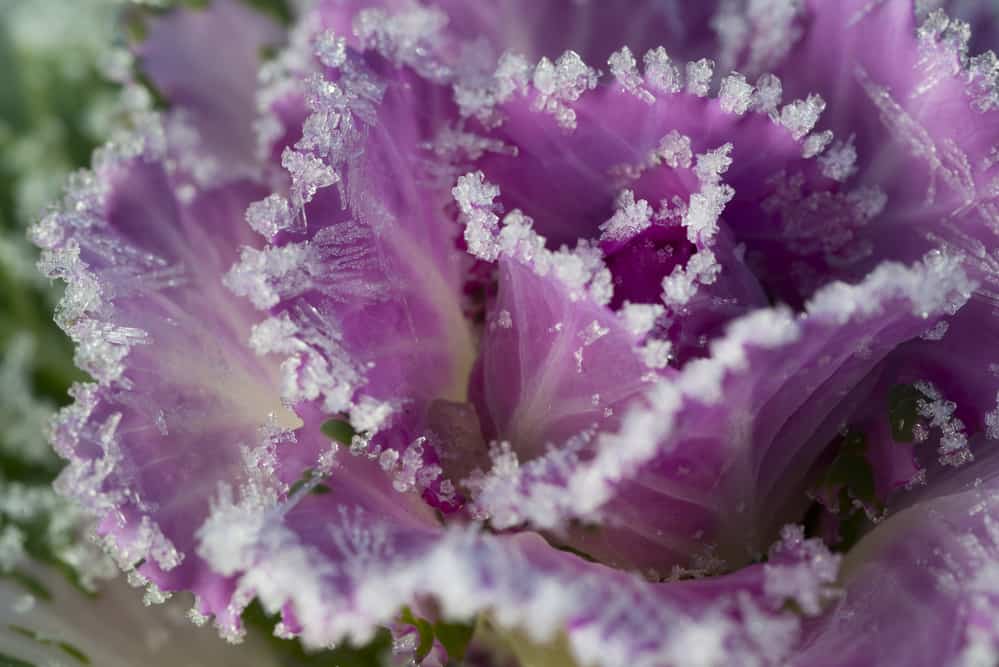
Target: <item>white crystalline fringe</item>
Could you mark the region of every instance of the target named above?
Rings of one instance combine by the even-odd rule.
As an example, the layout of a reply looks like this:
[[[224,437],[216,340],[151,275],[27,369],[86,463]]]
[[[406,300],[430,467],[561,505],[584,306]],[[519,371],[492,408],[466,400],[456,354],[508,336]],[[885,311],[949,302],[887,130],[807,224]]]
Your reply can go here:
[[[132,276],[139,289],[157,290],[180,284],[184,275],[158,256],[121,244],[103,217],[110,185],[120,170],[128,169],[134,159],[168,163],[161,118],[154,114],[139,110],[133,112],[133,130],[123,131],[94,154],[92,171],[77,173],[71,180],[60,209],[44,217],[30,232],[33,241],[44,250],[38,266],[45,275],[67,282],[66,291],[57,308],[56,320],[76,345],[76,364],[97,382],[77,383],[69,392],[76,402],[62,409],[52,423],[51,440],[58,454],[69,461],[54,485],[59,493],[76,500],[89,514],[125,523],[121,508],[126,501],[142,509],[144,501],[133,493],[127,497],[122,489],[105,489],[105,481],[117,473],[121,456],[117,431],[122,415],[118,411],[107,415],[98,425],[90,421],[106,392],[127,391],[132,387],[124,375],[130,348],[147,342],[147,332],[117,324],[114,295],[121,295],[121,289],[109,280],[121,281],[124,276]],[[104,544],[120,568],[128,570],[144,559],[158,564],[165,571],[176,567],[185,557],[146,515],[126,538]],[[92,269],[79,258],[82,243],[109,263],[108,274]],[[80,456],[76,450],[82,441],[100,448],[94,459]]]
[[[815,127],[826,105],[823,99],[818,95],[810,95],[804,100],[798,100],[785,105],[780,111],[780,122],[791,134],[795,140],[801,140]]]
[[[319,398],[328,414],[352,411],[356,392],[364,383],[365,373],[344,349],[340,328],[323,307],[307,302],[306,293],[320,291],[328,301],[370,304],[385,299],[389,288],[383,279],[372,227],[350,219],[325,226],[306,241],[275,243],[278,232],[307,233],[305,207],[319,190],[336,185],[343,201],[349,200],[342,179],[349,162],[362,152],[357,149],[371,125],[377,122],[377,110],[384,94],[384,84],[356,62],[341,38],[324,31],[308,19],[293,36],[293,44],[281,59],[281,66],[268,74],[274,87],[277,80],[298,79],[295,90],[304,96],[312,113],[304,123],[302,137],[294,147],[283,150],[282,165],[292,180],[288,200],[276,194],[251,205],[246,215],[249,225],[272,242],[266,249],[243,248],[238,262],[226,275],[223,282],[235,294],[249,298],[258,309],[267,310],[286,301],[291,307],[254,327],[250,345],[260,354],[281,354],[282,398],[289,404]],[[443,26],[439,12],[419,10],[383,18],[377,9],[358,15],[355,28],[359,38],[388,57],[412,65],[414,58],[429,67],[431,62],[419,56],[424,44]],[[327,79],[317,67],[316,63],[339,70],[336,82]]]
[[[629,48],[625,46],[610,56],[608,63],[611,73],[623,88],[649,104],[654,104],[656,97],[643,87],[644,80],[638,70],[637,61]]]
[[[806,615],[813,616],[820,614],[826,601],[836,595],[835,585],[838,578],[842,554],[832,554],[820,540],[805,540],[803,527],[790,525],[784,527],[781,532],[780,540],[771,550],[771,554],[787,550],[804,552],[799,554],[800,562],[793,564],[765,565],[764,589],[767,595],[775,598],[793,600]]]
[[[719,95],[720,106],[724,112],[741,115],[748,111],[753,101],[754,87],[748,83],[743,75],[738,73],[733,73],[722,80]]]
[[[687,87],[687,92],[699,97],[705,97],[709,94],[711,82],[714,72],[715,61],[707,59],[702,59],[698,61],[687,63],[686,67]]]
[[[322,229],[309,241],[271,246],[263,250],[246,247],[242,249],[239,260],[223,279],[226,286],[236,294],[247,297],[258,309],[267,309],[312,290],[321,288],[326,295],[338,300],[367,303],[383,299],[387,288],[381,281],[371,279],[373,274],[377,276],[377,261],[370,247],[371,230],[351,221],[331,225]]]
[[[500,194],[499,187],[484,180],[482,172],[474,172],[461,176],[452,192],[466,225],[465,237],[472,255],[489,262],[504,257],[527,265],[539,276],[553,275],[569,290],[571,299],[589,298],[600,304],[608,304],[614,294],[610,273],[604,264],[601,250],[583,239],[572,251],[565,246],[556,251],[546,249],[546,239],[533,230],[533,221],[518,210],[511,211],[500,221],[494,210],[502,210],[493,202]]]
[[[662,46],[647,51],[643,58],[645,70],[644,75],[646,83],[654,92],[669,94],[678,93],[682,88],[683,82],[681,73],[678,67],[672,63],[668,54]]]
[[[259,355],[278,354],[285,357],[281,364],[282,384],[282,398],[290,404],[321,398],[324,410],[329,414],[337,414],[351,410],[354,393],[364,382],[364,373],[342,346],[342,332],[333,322],[314,307],[307,305],[297,305],[293,310],[297,320],[292,320],[287,311],[253,326],[249,344]]]
[[[570,650],[581,665],[655,667],[678,658],[704,654],[705,643],[717,648],[704,665],[720,667],[736,656],[748,667],[762,667],[791,649],[800,627],[794,615],[780,611],[787,594],[782,589],[758,597],[737,589],[696,604],[666,597],[663,590],[633,575],[587,565],[569,556],[559,556],[557,563],[535,560],[531,550],[548,549],[537,536],[499,537],[458,526],[421,539],[401,552],[393,529],[367,517],[363,511],[342,508],[331,529],[341,559],[332,562],[297,541],[295,534],[279,528],[250,528],[257,546],[238,551],[254,555],[255,563],[238,579],[238,598],[256,595],[268,610],[276,611],[290,603],[303,623],[302,639],[309,646],[327,646],[346,638],[360,643],[369,640],[377,627],[392,622],[401,607],[417,599],[434,599],[445,619],[464,621],[486,611],[499,627],[523,632],[530,641],[545,645],[564,633]],[[808,590],[820,591],[833,558],[811,541],[803,542],[798,534],[788,533],[788,562],[773,565],[770,577],[778,580],[784,574],[816,572]],[[203,530],[205,540],[221,539],[228,530],[216,524]]]
[[[723,398],[725,377],[746,371],[748,348],[776,349],[799,340],[807,326],[841,326],[850,321],[861,321],[880,312],[884,303],[894,300],[906,301],[917,318],[954,314],[970,297],[976,287],[963,270],[960,258],[933,251],[911,268],[890,262],[882,265],[858,285],[834,283],[818,291],[806,306],[804,316],[796,317],[785,308],[762,309],[732,322],[724,337],[711,342],[709,357],[688,362],[674,379],[662,379],[626,412],[618,432],[597,434],[591,444],[570,443],[539,458],[520,464],[515,474],[490,473],[477,485],[489,491],[473,499],[478,510],[485,516],[501,515],[509,526],[525,522],[539,529],[559,529],[571,518],[599,521],[601,507],[615,496],[616,482],[627,479],[665,448],[669,448],[676,418],[690,402],[713,404]],[[563,460],[569,451],[593,451],[585,460]]]
[[[652,225],[653,209],[646,200],[635,200],[634,192],[630,190],[625,190],[620,193],[616,202],[616,211],[610,219],[598,226],[602,233],[601,240],[612,240],[623,241],[633,238]]]
[[[532,66],[522,55],[506,52],[500,58],[492,76],[466,79],[461,77],[453,84],[454,98],[462,118],[475,117],[488,127],[499,124],[501,120],[495,108],[508,101],[515,93],[526,94],[531,80]]]
[[[499,218],[495,211],[494,201],[499,195],[499,187],[485,181],[483,172],[475,172],[461,176],[452,190],[452,194],[459,208],[465,228],[464,236],[470,254],[486,261],[494,261],[499,257],[500,248],[497,240],[499,229]]]
[[[691,195],[689,203],[681,224],[686,228],[688,240],[696,246],[697,252],[689,258],[685,266],[677,266],[670,275],[662,280],[662,300],[669,308],[678,309],[689,303],[697,293],[699,285],[709,285],[715,282],[722,269],[711,249],[719,228],[718,223],[723,210],[735,194],[734,189],[719,181],[733,161],[730,155],[733,147],[730,143],[717,149],[698,155],[694,170],[701,184],[700,191]]]
[[[583,93],[596,87],[598,79],[598,72],[587,65],[578,54],[568,50],[553,63],[547,58],[542,58],[534,69],[532,84],[538,95],[534,103],[535,108],[546,112],[554,116],[559,124],[570,131],[576,127],[576,114],[570,105],[579,99]]]
[[[353,32],[364,46],[374,49],[397,64],[411,66],[422,75],[435,80],[444,80],[451,76],[451,70],[433,57],[434,46],[449,20],[446,12],[434,7],[414,6],[400,11],[388,12],[379,8],[366,8],[359,11],[353,22]]]
[[[923,95],[934,88],[945,79],[960,78],[965,81],[965,94],[970,100],[972,108],[981,113],[987,113],[999,108],[999,57],[991,50],[974,56],[970,55],[971,28],[966,22],[950,18],[943,9],[937,9],[925,15],[917,31],[920,56],[917,66],[923,74],[923,80],[914,92],[916,96]]]
[[[968,439],[963,421],[953,415],[957,407],[953,401],[945,400],[938,388],[929,381],[918,381],[914,386],[924,397],[917,400],[917,413],[928,421],[930,427],[938,429],[940,433],[938,448],[939,460],[941,464],[958,467],[975,459],[968,445]]]

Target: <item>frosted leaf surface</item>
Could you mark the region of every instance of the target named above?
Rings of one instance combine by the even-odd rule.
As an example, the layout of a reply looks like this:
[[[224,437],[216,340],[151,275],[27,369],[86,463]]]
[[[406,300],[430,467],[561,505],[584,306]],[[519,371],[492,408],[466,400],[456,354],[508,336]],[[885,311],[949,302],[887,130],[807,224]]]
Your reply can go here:
[[[995,658],[999,644],[994,621],[997,597],[996,560],[999,555],[996,531],[996,483],[994,456],[969,475],[970,468],[923,490],[874,528],[844,560],[844,595],[808,633],[798,657],[800,664],[837,665],[867,664],[873,655],[883,665],[975,664],[976,655],[987,663]],[[903,625],[893,621],[900,612],[907,618]],[[827,651],[837,646],[835,660]]]
[[[240,613],[255,595],[311,646],[370,635],[404,606],[433,595],[446,617],[466,619],[481,610],[545,643],[561,628],[577,659],[640,665],[696,660],[704,664],[787,662],[799,621],[778,611],[788,601],[807,614],[820,614],[836,578],[836,558],[783,523],[805,513],[807,477],[851,415],[881,400],[878,372],[915,373],[912,359],[929,359],[919,416],[941,441],[929,454],[957,464],[990,426],[996,383],[974,381],[971,401],[953,389],[970,376],[966,354],[946,377],[928,348],[945,358],[968,339],[970,307],[979,320],[996,274],[984,235],[995,222],[991,153],[972,150],[957,124],[927,118],[920,104],[953,99],[951,122],[969,110],[988,134],[991,60],[964,58],[965,29],[938,16],[899,42],[899,58],[916,65],[910,77],[866,55],[886,16],[909,17],[898,2],[832,8],[815,3],[668,3],[674,13],[606,11],[595,2],[528,12],[517,2],[480,9],[445,0],[437,7],[319,0],[266,77],[264,134],[276,192],[244,183],[175,196],[178,157],[197,144],[195,126],[173,116],[164,130],[100,155],[96,178],[81,177],[62,212],[36,228],[45,271],[72,283],[58,319],[78,342],[78,360],[95,376],[60,419],[56,443],[71,462],[60,485],[102,516],[116,556],[156,602],[173,588],[204,591],[194,614],[238,639]],[[653,585],[558,552],[531,536],[491,537],[438,524],[465,500],[472,517],[500,528],[538,527],[550,541],[658,581],[712,574],[757,560],[780,533],[767,564],[706,582]],[[719,33],[718,70],[689,39],[676,40],[675,61],[645,36],[692,14]],[[843,79],[812,52],[825,34],[833,51],[854,44]],[[891,180],[909,160],[926,173],[911,190]],[[334,442],[318,434],[318,424],[337,423],[350,434]],[[870,146],[895,141],[882,169]],[[538,28],[599,25],[592,35]],[[904,219],[924,211],[935,216],[927,228]],[[628,36],[607,47],[600,33]],[[200,500],[177,500],[178,485]],[[608,63],[606,78],[588,64]]]
[[[723,111],[740,115],[748,110],[753,101],[754,87],[748,83],[743,75],[734,73],[722,80],[719,97]]]
[[[202,186],[258,173],[254,127],[256,105],[254,101],[261,50],[277,46],[284,40],[279,26],[264,15],[252,10],[236,0],[219,0],[203,11],[184,9],[171,12],[150,22],[149,34],[137,49],[138,62],[159,90],[171,102],[173,111],[182,110],[187,114],[200,143],[192,151],[185,165],[196,173],[200,165],[219,165],[195,181]],[[227,48],[215,48],[219,33],[227,35]]]
[[[652,384],[642,401],[626,410],[616,432],[605,432],[575,447],[574,459],[567,465],[555,451],[521,466],[518,473],[502,482],[495,477],[494,495],[500,486],[509,489],[502,512],[551,527],[571,517],[591,516],[598,507],[607,524],[596,534],[575,536],[577,549],[601,554],[611,562],[662,568],[664,548],[656,562],[646,562],[644,554],[658,551],[643,545],[650,530],[669,537],[673,553],[690,553],[706,534],[725,534],[737,520],[745,532],[729,546],[719,545],[724,558],[739,560],[752,534],[767,533],[766,517],[782,512],[793,495],[773,495],[777,479],[768,471],[790,457],[816,457],[837,432],[835,413],[855,409],[849,401],[836,405],[827,400],[859,382],[883,355],[923,332],[931,319],[948,315],[966,301],[974,286],[954,264],[929,260],[911,268],[887,264],[859,286],[831,285],[815,296],[800,321],[784,310],[760,311],[733,322],[726,337],[712,343],[710,357],[688,363],[677,377]],[[682,512],[636,515],[630,507],[643,506],[667,507],[674,503],[689,508]],[[726,501],[718,505],[702,489],[713,488],[727,488]],[[733,470],[760,470],[748,487]],[[753,372],[759,363],[771,369],[766,378]],[[721,397],[745,397],[745,405],[736,406]],[[738,505],[744,509],[733,519],[725,508]],[[636,527],[631,532],[612,518],[616,516]],[[872,340],[871,329],[886,332]],[[860,340],[868,352],[857,354]],[[771,442],[763,448],[749,443]],[[789,449],[780,443],[800,443]],[[687,505],[696,500],[696,512]]]

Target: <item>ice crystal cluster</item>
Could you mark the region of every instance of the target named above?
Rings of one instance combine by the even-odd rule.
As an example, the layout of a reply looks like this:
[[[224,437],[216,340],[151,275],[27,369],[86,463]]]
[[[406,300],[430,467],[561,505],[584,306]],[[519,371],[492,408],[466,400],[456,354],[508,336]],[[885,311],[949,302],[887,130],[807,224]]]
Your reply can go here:
[[[286,7],[285,24],[239,0],[216,0],[148,15],[116,72],[131,107],[127,120],[31,230],[43,273],[67,284],[54,318],[76,344],[76,363],[88,376],[50,427],[53,447],[67,461],[55,488],[95,518],[98,539],[152,602],[193,593],[190,617],[238,643],[250,604],[281,617],[275,631],[314,649],[367,641],[387,627],[400,663],[686,667],[794,665],[983,666],[999,662],[999,61],[999,14],[992,3],[931,0],[310,0]]]

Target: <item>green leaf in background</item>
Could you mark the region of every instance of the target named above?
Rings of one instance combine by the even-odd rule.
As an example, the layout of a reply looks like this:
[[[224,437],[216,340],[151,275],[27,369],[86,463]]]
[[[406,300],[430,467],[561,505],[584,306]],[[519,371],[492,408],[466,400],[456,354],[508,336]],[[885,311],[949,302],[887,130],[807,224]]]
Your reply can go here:
[[[387,630],[378,633],[372,641],[361,647],[344,646],[336,649],[313,652],[306,651],[298,641],[285,639],[274,636],[274,629],[278,621],[277,617],[268,615],[258,601],[254,600],[244,612],[242,618],[248,629],[256,630],[261,636],[265,637],[284,667],[378,667],[385,664],[385,658],[391,651],[391,638]]]

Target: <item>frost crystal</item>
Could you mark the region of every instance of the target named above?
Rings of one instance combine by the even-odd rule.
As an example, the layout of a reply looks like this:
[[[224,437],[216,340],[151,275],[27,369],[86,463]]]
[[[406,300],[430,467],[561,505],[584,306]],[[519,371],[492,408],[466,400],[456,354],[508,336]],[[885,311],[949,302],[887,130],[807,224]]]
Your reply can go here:
[[[667,94],[678,93],[682,88],[683,82],[679,68],[672,63],[669,56],[663,47],[658,47],[645,53],[643,60],[645,69],[645,81],[652,90]]]
[[[327,67],[336,68],[343,66],[346,60],[346,41],[342,36],[338,36],[331,32],[324,32],[319,35],[316,41],[316,52],[321,62]]]
[[[448,22],[448,17],[442,10],[417,6],[400,11],[389,13],[379,8],[366,8],[357,13],[353,23],[353,32],[361,42],[376,50],[397,63],[415,67],[427,76],[438,78],[445,74],[437,64],[426,56]]]
[[[643,79],[638,70],[637,63],[630,49],[626,46],[610,56],[608,64],[613,75],[624,89],[650,104],[655,101],[655,97],[643,88]]]
[[[754,88],[746,80],[744,76],[738,73],[733,73],[722,80],[719,95],[720,104],[723,111],[738,115],[744,114],[750,107],[753,101]]]
[[[296,225],[296,221],[302,219],[293,213],[286,199],[276,193],[270,195],[264,200],[251,204],[246,213],[246,220],[250,227],[270,241],[280,232],[286,230],[300,232],[305,231],[303,226]]]
[[[832,554],[820,540],[813,539],[805,540],[803,528],[796,526],[786,526],[781,532],[781,541],[771,549],[771,564],[790,552],[800,552],[794,565],[766,564],[765,589],[768,595],[794,600],[805,614],[814,616],[820,613],[826,599],[835,596],[833,588],[838,576],[841,556]]]
[[[823,152],[833,140],[834,136],[833,131],[829,130],[820,133],[808,135],[803,143],[802,156],[806,159],[811,159]]]
[[[996,407],[991,411],[986,414],[985,422],[987,429],[987,437],[991,440],[999,440],[999,392],[997,392],[996,401]]]
[[[576,128],[576,115],[569,105],[579,99],[583,93],[596,87],[599,73],[587,65],[576,52],[567,51],[553,63],[547,58],[542,58],[534,69],[532,83],[538,94],[534,107],[552,114],[563,128],[571,130]]]
[[[648,304],[632,303],[626,302],[620,311],[620,315],[624,322],[627,329],[638,337],[643,337],[650,333],[654,327],[657,319],[665,313],[664,308],[658,304]]]
[[[282,166],[290,173],[292,180],[292,200],[294,205],[299,208],[312,200],[315,194],[319,189],[330,186],[337,182],[339,178],[332,168],[324,163],[317,157],[289,149],[286,149],[282,155]]]
[[[669,134],[662,138],[654,154],[655,163],[663,162],[674,169],[681,168],[687,169],[691,167],[693,159],[693,153],[691,147],[691,140],[688,136],[682,135],[673,129]]]
[[[715,63],[708,59],[702,59],[698,61],[688,63],[686,67],[687,87],[687,92],[700,97],[705,97],[709,94],[711,82],[714,72]]]
[[[484,175],[481,171],[460,176],[452,192],[462,214],[465,225],[465,240],[471,253],[486,261],[495,261],[499,255],[500,247],[496,239],[499,228],[499,219],[494,210],[493,200],[499,196],[499,188],[484,181]]]
[[[782,99],[782,83],[780,79],[772,74],[764,74],[757,80],[753,96],[752,108],[760,112],[768,114],[771,118],[776,120],[779,116],[778,110]]]
[[[609,220],[599,226],[602,233],[601,240],[626,240],[636,236],[652,224],[652,209],[646,200],[636,200],[633,192],[625,189],[618,197],[616,203],[617,210]]]
[[[819,95],[811,95],[805,100],[799,100],[785,105],[780,111],[780,122],[791,134],[795,140],[801,140],[814,128],[826,106],[825,102]]]
[[[941,434],[938,450],[941,463],[952,466],[959,466],[972,461],[974,457],[969,449],[964,423],[953,415],[957,407],[954,402],[945,400],[937,388],[927,380],[915,383],[915,387],[925,398],[917,402],[918,412],[921,416],[928,419],[931,427],[939,429]]]

